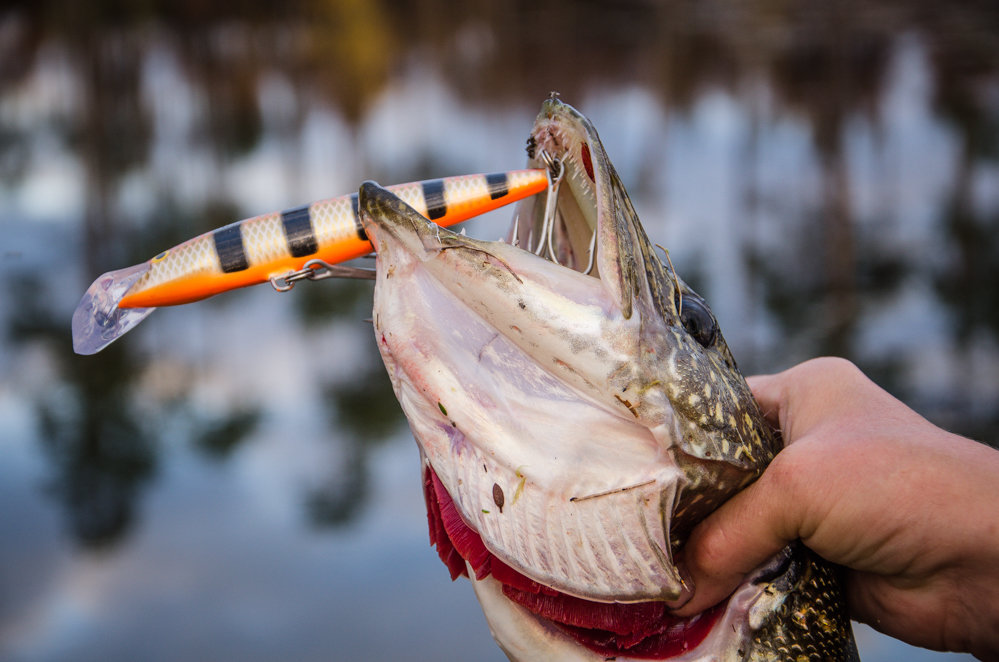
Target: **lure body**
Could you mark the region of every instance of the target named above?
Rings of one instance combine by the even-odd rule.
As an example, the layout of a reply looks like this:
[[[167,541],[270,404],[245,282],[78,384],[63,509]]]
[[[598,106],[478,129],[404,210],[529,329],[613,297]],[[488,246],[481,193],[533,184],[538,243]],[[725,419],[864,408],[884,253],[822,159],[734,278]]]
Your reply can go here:
[[[261,283],[299,269],[309,260],[318,259],[335,264],[368,254],[373,250],[365,234],[357,212],[357,192],[288,210],[245,219],[191,239],[151,259],[149,269],[127,292],[118,304],[118,308],[144,308],[187,303],[240,287]],[[439,226],[450,226],[545,189],[548,180],[542,168],[484,175],[468,175],[390,186],[390,190]]]
[[[75,352],[93,355],[142,321],[156,307],[193,302],[229,290],[279,279],[299,271],[314,259],[334,265],[372,252],[358,213],[358,193],[354,193],[283,211],[249,218],[197,236],[141,264],[103,274],[87,290],[74,312],[72,326]],[[437,225],[449,226],[545,190],[549,182],[545,169],[527,169],[488,174],[466,175],[402,184],[387,188]]]

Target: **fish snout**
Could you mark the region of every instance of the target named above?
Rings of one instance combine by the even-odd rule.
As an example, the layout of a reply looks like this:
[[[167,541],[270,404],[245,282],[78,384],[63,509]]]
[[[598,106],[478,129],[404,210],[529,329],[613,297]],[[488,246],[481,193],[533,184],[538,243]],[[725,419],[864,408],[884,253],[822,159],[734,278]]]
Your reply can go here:
[[[389,238],[406,244],[408,239],[419,233],[420,227],[429,224],[422,216],[395,194],[370,179],[362,183],[358,192],[358,213],[365,233],[374,246],[377,252],[382,252],[382,244]]]

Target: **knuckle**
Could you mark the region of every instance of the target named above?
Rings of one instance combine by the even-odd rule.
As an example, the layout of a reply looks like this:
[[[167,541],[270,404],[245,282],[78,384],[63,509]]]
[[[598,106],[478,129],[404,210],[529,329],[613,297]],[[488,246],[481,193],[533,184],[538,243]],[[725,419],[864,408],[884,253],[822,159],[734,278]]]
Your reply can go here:
[[[732,550],[732,543],[728,534],[724,527],[713,526],[698,537],[690,562],[698,574],[712,576],[716,575],[725,568]]]
[[[849,383],[863,376],[862,371],[850,360],[840,357],[827,356],[813,359],[804,363],[799,366],[806,374],[809,381],[814,380],[829,383]]]

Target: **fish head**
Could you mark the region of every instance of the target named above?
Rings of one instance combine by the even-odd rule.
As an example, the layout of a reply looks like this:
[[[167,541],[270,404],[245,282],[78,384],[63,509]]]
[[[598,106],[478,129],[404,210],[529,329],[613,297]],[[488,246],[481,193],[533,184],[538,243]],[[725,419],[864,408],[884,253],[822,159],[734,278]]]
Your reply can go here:
[[[717,659],[741,659],[767,620],[782,604],[787,591],[774,590],[775,582],[788,583],[789,565],[775,558],[722,605],[690,619],[675,619],[665,607],[690,593],[674,558],[693,525],[759,475],[779,449],[779,440],[765,422],[707,305],[654,250],[592,124],[576,110],[554,98],[545,102],[528,140],[529,166],[551,168],[554,183],[548,195],[519,203],[508,241],[483,242],[439,228],[382,187],[367,181],[359,191],[362,224],[378,253],[373,317],[376,339],[394,389],[420,448],[431,540],[454,577],[469,575],[496,639],[511,658],[582,659],[699,659],[706,650]]]
[[[677,275],[665,248],[657,252],[647,236],[628,195],[591,122],[577,110],[553,97],[545,102],[527,144],[531,165],[557,164],[564,180],[550,234],[557,249],[549,252],[549,258],[578,272],[591,262],[585,239],[592,240],[595,251],[590,274],[598,279],[632,339],[627,369],[615,370],[601,387],[622,401],[663,446],[671,448],[672,459],[685,475],[671,518],[674,544],[682,540],[686,531],[723,500],[756,478],[780,448],[779,440],[764,419],[705,300]],[[524,201],[518,206],[515,243],[529,246],[544,230],[544,207],[537,198]]]

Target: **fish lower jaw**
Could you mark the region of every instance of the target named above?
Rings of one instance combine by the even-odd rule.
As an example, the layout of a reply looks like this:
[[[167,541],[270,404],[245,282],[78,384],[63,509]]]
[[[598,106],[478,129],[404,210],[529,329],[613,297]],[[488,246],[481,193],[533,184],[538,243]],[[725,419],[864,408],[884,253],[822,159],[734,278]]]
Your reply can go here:
[[[462,575],[470,578],[495,639],[512,660],[524,659],[569,660],[594,661],[615,658],[619,660],[742,660],[749,641],[749,614],[760,588],[749,584],[737,591],[729,601],[690,618],[678,618],[669,613],[663,602],[615,603],[597,602],[565,594],[522,575],[487,550],[477,532],[462,521],[455,505],[432,469],[427,465],[424,477],[424,492],[427,503],[431,542],[455,580]]]

